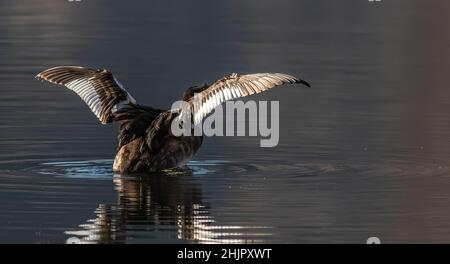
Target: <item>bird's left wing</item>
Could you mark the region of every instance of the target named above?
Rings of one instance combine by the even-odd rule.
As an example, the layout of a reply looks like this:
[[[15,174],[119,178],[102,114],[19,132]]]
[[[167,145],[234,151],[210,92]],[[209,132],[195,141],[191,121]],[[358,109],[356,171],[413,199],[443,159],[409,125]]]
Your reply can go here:
[[[114,77],[110,71],[103,69],[93,69],[76,66],[61,66],[48,69],[38,74],[35,78],[48,81],[52,83],[65,86],[79,95],[101,122],[103,124],[113,122],[115,113],[129,106],[136,106],[136,101],[122,86]]]

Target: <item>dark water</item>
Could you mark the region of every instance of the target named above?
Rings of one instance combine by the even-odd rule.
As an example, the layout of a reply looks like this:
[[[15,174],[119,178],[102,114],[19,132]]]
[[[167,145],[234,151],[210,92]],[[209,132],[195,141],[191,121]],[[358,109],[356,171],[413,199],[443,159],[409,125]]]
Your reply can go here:
[[[450,37],[447,26],[450,1],[386,0],[373,3],[363,0],[335,1],[331,0],[225,1],[152,1],[84,0],[78,4],[60,0],[1,0],[0,9],[0,242],[65,243],[70,237],[93,243],[264,243],[268,242],[287,243],[364,243],[368,237],[377,236],[384,242],[450,242],[450,74]],[[230,72],[278,71],[297,75],[311,82],[315,89],[285,87],[255,96],[255,100],[280,100],[280,144],[275,148],[259,148],[259,137],[223,137],[207,138],[200,152],[190,164],[190,171],[172,171],[162,175],[131,177],[113,174],[111,168],[116,146],[116,125],[102,126],[79,98],[63,88],[37,82],[33,77],[39,71],[56,65],[77,65],[110,68],[138,101],[157,107],[168,108],[190,85],[211,81]]]

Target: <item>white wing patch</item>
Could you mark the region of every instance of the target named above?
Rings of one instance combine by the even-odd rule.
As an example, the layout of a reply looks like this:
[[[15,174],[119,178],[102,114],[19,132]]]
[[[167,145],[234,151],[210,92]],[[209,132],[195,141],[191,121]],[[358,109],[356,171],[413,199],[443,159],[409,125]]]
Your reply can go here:
[[[81,98],[89,107],[96,116],[100,119],[101,117],[101,101],[99,96],[89,83],[89,80],[82,79],[80,80],[75,80],[70,82],[66,84],[66,87],[78,94]]]
[[[136,100],[132,97],[124,87],[121,82],[120,82],[114,77],[113,76],[114,81],[118,84],[119,88],[123,90],[123,91],[127,93],[128,103],[135,104],[136,104]]]

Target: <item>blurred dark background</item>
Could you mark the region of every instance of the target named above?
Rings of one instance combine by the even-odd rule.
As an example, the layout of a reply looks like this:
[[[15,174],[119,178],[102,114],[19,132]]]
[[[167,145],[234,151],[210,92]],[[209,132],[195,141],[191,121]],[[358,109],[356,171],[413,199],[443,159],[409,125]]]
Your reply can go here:
[[[368,237],[377,236],[384,242],[450,242],[449,158],[450,154],[450,92],[449,88],[450,38],[447,27],[450,2],[442,0],[384,0],[377,2],[362,0],[193,1],[87,0],[72,2],[61,0],[1,0],[0,8],[0,242],[65,242],[68,230],[75,230],[88,219],[114,215],[120,219],[131,211],[140,216],[157,214],[182,206],[205,205],[219,226],[265,226],[264,233],[242,229],[234,242],[342,242],[363,243]],[[186,190],[188,199],[171,200],[171,189],[156,187],[143,194],[134,187],[131,195],[119,188],[136,184],[113,184],[109,162],[100,166],[103,177],[66,177],[68,173],[53,172],[44,164],[51,162],[109,160],[114,157],[117,131],[115,125],[102,126],[79,98],[68,90],[33,80],[34,75],[47,68],[60,65],[77,65],[110,69],[140,103],[167,109],[188,86],[212,81],[231,72],[245,73],[270,71],[285,72],[307,80],[313,84],[313,90],[296,86],[284,87],[254,96],[254,100],[280,100],[280,144],[276,148],[262,149],[256,137],[209,137],[194,162],[207,169],[211,161],[219,161],[211,171],[177,181],[174,190]],[[189,222],[196,221],[190,215],[172,213],[155,222],[146,217],[122,219],[120,228],[107,231],[94,227],[91,232],[109,232],[108,241],[101,236],[90,238],[93,242],[203,242],[195,236],[177,236],[177,217]],[[149,204],[123,204],[123,194],[151,198],[154,193],[167,195],[166,199],[159,199]],[[99,168],[87,162],[81,171],[88,174]],[[228,241],[230,234],[215,236],[213,242]],[[136,183],[145,188],[154,183],[145,180]],[[189,229],[197,230],[199,225],[188,225]]]

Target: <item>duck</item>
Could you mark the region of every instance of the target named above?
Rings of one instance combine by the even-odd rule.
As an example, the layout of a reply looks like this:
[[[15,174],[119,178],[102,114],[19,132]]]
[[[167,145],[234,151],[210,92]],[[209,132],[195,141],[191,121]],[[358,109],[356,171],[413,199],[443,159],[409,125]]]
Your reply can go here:
[[[169,169],[187,166],[187,162],[192,159],[202,145],[204,135],[174,135],[171,129],[171,124],[174,119],[184,115],[190,115],[192,122],[196,125],[212,112],[214,108],[226,101],[259,93],[284,84],[301,84],[311,87],[306,81],[290,75],[281,73],[265,73],[239,74],[234,73],[218,79],[211,84],[189,87],[184,93],[182,99],[188,107],[183,107],[176,109],[159,109],[140,104],[136,100],[112,74],[108,69],[87,68],[80,66],[59,66],[44,70],[35,76],[39,80],[66,87],[76,93],[88,106],[102,124],[115,123],[119,124],[118,146],[117,151],[113,164],[113,170],[118,173],[126,174],[159,172]],[[196,95],[200,96],[199,103],[193,103]]]

